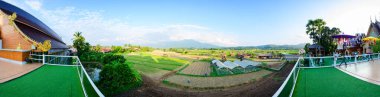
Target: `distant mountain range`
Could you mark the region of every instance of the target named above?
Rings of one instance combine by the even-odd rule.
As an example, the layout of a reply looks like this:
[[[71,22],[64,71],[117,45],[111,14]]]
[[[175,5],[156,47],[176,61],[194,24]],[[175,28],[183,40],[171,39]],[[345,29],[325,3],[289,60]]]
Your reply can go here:
[[[266,45],[250,46],[246,46],[230,47],[225,47],[229,49],[230,49],[234,48],[232,49],[254,49],[252,48],[261,49],[300,49],[305,47],[303,46],[307,43],[299,43],[301,44],[289,45],[278,45],[270,44]]]
[[[161,42],[153,44],[149,44],[146,46],[150,46],[156,48],[220,48],[220,46],[210,44],[206,43],[202,43],[194,40],[186,39],[188,40],[173,41],[169,41]]]
[[[144,46],[148,46],[156,48],[211,48],[228,49],[299,49],[303,48],[306,43],[297,44],[293,45],[278,45],[270,44],[266,45],[250,46],[246,46],[228,47],[224,47],[211,44],[207,43],[202,43],[195,40],[194,40],[186,39],[188,40],[173,41],[169,41],[161,42],[153,44],[148,44]]]

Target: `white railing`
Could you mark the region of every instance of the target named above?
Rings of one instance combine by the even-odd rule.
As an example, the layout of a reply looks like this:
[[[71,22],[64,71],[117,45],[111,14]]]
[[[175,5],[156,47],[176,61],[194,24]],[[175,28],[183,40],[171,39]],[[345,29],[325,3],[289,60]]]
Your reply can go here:
[[[288,94],[289,97],[292,97],[297,81],[300,68],[317,68],[334,67],[339,65],[342,64],[343,61],[346,61],[347,64],[352,64],[357,63],[370,61],[376,59],[380,59],[380,53],[376,53],[372,54],[367,54],[351,56],[341,56],[339,57],[335,56],[315,57],[299,57],[291,71],[283,83],[280,87],[275,93],[272,97],[276,97],[281,96],[282,93],[285,93],[285,94],[282,95]],[[289,82],[291,86],[291,89],[289,93],[286,93],[284,91],[288,83],[288,88],[289,86]],[[305,64],[301,62],[308,61],[309,63],[310,64]]]
[[[289,81],[289,80],[293,81],[291,92],[290,91],[289,97],[291,97],[294,90],[294,88],[296,84],[295,84],[297,80],[298,72],[299,74],[299,69],[297,69],[299,65],[298,65],[300,61],[301,58],[298,58],[296,62],[291,71],[284,82],[277,91],[272,97],[276,97],[280,96],[280,95],[284,89],[286,85]]]
[[[84,76],[82,75],[86,75],[85,76],[99,97],[104,97],[104,96],[91,79],[87,73],[80,60],[78,56],[68,56],[50,55],[40,55],[42,56],[43,64],[46,65],[64,66],[77,66],[78,72],[79,77],[80,75],[80,80],[85,97],[89,97],[88,96],[86,89],[84,85],[83,78]]]

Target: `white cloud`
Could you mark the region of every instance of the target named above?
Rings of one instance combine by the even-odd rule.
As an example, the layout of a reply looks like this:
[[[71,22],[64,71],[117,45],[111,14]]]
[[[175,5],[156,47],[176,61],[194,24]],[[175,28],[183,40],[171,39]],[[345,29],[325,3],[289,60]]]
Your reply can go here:
[[[218,32],[216,32],[207,27],[198,25],[188,24],[174,24],[170,25],[148,26],[132,26],[127,23],[128,22],[117,19],[104,18],[102,11],[93,11],[81,9],[74,7],[67,7],[52,9],[44,9],[42,0],[28,0],[22,1],[6,0],[6,2],[13,4],[23,9],[28,11],[32,11],[35,16],[39,16],[38,18],[40,19],[62,37],[63,41],[68,44],[72,44],[72,39],[74,32],[81,31],[88,41],[93,45],[97,44],[108,45],[122,45],[127,43],[144,45],[145,44],[152,44],[164,41],[175,41],[180,40],[191,39],[196,40],[203,43],[211,43],[216,45],[227,46],[234,46],[238,45],[233,36],[234,35],[228,35]]]
[[[348,34],[362,33],[366,33],[368,29],[370,22],[370,16],[374,22],[376,16],[376,20],[380,20],[380,9],[378,5],[380,2],[379,0],[362,0],[364,1],[358,0],[349,0],[342,2],[342,3],[335,6],[331,9],[326,11],[324,17],[329,26],[331,26],[341,28],[342,31]]]
[[[197,41],[205,43],[211,43],[216,45],[227,46],[234,46],[239,45],[234,41],[234,37],[231,35],[226,35],[219,32],[215,32],[208,28],[203,26],[188,24],[161,25],[157,27],[149,26],[132,26],[124,21],[117,19],[113,19],[105,18],[100,11],[93,11],[78,9],[74,7],[66,7],[64,8],[60,8],[53,10],[47,10],[42,8],[38,11],[41,16],[49,25],[53,29],[60,35],[66,43],[71,44],[71,39],[73,34],[77,31],[81,31],[86,38],[91,44],[114,45],[120,45],[128,43],[135,44],[150,44],[165,41],[173,41],[189,39],[197,40]]]
[[[25,3],[34,10],[40,10],[42,6],[42,0],[26,0]]]
[[[21,2],[20,2],[17,0],[2,0],[4,1],[11,4],[16,6],[20,8],[25,10],[29,8],[25,3]]]

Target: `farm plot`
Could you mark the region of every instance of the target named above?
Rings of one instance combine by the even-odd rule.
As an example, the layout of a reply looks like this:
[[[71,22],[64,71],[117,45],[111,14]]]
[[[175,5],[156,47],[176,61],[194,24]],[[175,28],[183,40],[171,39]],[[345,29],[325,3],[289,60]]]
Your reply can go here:
[[[210,63],[206,62],[195,62],[191,64],[183,70],[180,72],[184,74],[199,75],[210,75],[211,70],[210,65]]]
[[[280,59],[254,59],[254,61],[261,62],[278,62],[282,60]]]
[[[177,59],[173,58],[160,57],[154,56],[131,55],[127,55],[129,56],[126,56],[127,61],[133,64],[135,68],[136,67],[141,67],[136,69],[144,71],[150,72],[148,71],[155,69],[153,68],[159,69],[171,71],[183,65],[188,63],[188,61],[184,60]]]
[[[209,58],[209,56],[205,56],[193,55],[185,55],[180,53],[172,52],[166,52],[159,50],[154,50],[154,51],[149,54],[151,54],[157,56],[166,56],[180,59],[195,60],[205,59]]]
[[[282,68],[285,62],[265,62],[267,63],[267,67],[274,70],[278,70]]]
[[[234,75],[221,77],[196,77],[192,76],[176,75],[170,77],[164,80],[165,81],[170,84],[174,84],[179,86],[193,88],[206,88],[204,89],[211,88],[219,88],[230,87],[239,85],[247,83],[261,79],[263,77],[272,73],[271,71],[263,70],[259,71],[245,74]]]

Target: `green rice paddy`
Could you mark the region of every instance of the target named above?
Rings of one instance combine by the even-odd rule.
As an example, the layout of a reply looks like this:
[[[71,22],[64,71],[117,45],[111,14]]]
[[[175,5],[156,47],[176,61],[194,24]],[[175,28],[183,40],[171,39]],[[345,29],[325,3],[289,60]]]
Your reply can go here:
[[[133,67],[140,71],[148,73],[152,73],[156,72],[160,70],[166,70],[171,71],[180,67],[181,66],[189,63],[188,61],[174,58],[163,57],[147,55],[127,55],[125,56],[127,60],[127,61],[134,65],[133,66]]]

